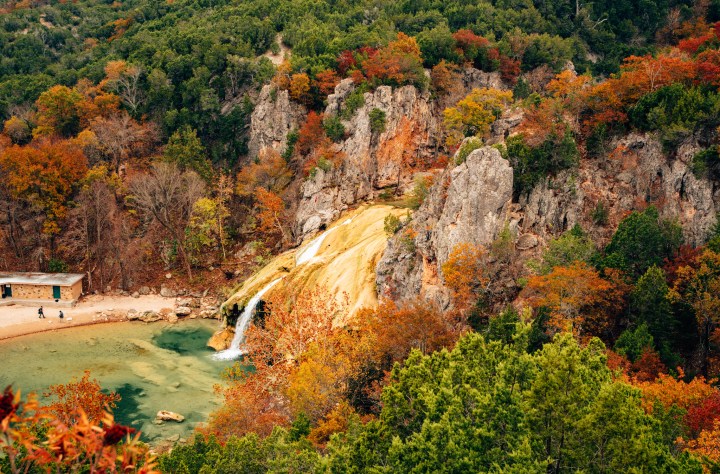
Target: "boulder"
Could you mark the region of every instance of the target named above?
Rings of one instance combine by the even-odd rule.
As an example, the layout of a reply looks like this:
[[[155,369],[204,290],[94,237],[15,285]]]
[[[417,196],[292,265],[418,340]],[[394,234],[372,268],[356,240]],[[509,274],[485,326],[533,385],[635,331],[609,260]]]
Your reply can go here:
[[[164,286],[161,286],[160,294],[162,297],[173,298],[177,296],[177,291],[173,289],[167,287],[163,285]]]
[[[178,317],[175,313],[168,313],[165,318],[168,322],[173,323],[174,323],[178,322],[179,318]]]
[[[135,320],[139,320],[142,314],[135,310],[130,309],[132,310],[128,310],[127,315],[127,319],[132,321]]]
[[[183,415],[170,411],[164,410],[160,410],[157,414],[155,420],[158,421],[172,421],[180,423],[186,419]]]
[[[179,306],[175,308],[175,314],[180,317],[187,316],[191,314],[192,313],[192,309],[190,307],[186,306]]]
[[[207,346],[217,351],[221,351],[229,348],[231,343],[234,336],[234,331],[228,328],[224,328],[216,332],[215,332],[208,342]]]
[[[132,293],[131,297],[132,296],[134,298],[138,298],[140,297],[140,293],[136,291],[137,292]]]
[[[141,313],[138,319],[144,322],[154,322],[159,321],[163,318],[156,312],[154,311],[146,311]]]
[[[149,287],[147,286],[143,286],[138,289],[138,293],[141,295],[146,296],[144,295],[149,295],[151,291]]]

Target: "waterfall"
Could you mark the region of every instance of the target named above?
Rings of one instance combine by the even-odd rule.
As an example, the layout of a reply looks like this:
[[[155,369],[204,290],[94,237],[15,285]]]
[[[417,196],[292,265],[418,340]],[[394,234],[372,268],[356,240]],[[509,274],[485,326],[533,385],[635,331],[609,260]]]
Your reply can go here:
[[[323,242],[327,235],[338,227],[351,223],[352,219],[348,219],[338,226],[327,230],[319,236],[312,240],[307,247],[297,254],[296,259],[296,266],[303,264],[315,257],[319,250]]]
[[[283,278],[277,278],[264,287],[249,300],[242,313],[238,318],[236,324],[234,337],[229,349],[214,354],[213,358],[217,360],[232,360],[237,358],[244,353],[240,348],[245,338],[244,334],[253,317],[257,306],[264,294]]]

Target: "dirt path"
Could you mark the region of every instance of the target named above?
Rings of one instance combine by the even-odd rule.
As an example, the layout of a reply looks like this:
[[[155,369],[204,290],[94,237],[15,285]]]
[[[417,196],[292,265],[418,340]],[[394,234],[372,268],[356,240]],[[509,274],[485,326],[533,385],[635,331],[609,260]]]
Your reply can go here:
[[[122,310],[126,312],[131,309],[139,311],[158,311],[164,308],[174,308],[175,298],[167,298],[156,295],[141,296],[137,298],[126,296],[112,296],[92,295],[82,299],[74,308],[44,307],[46,319],[39,319],[37,313],[38,307],[14,305],[10,306],[0,306],[0,340],[34,333],[117,320],[109,317],[103,317],[100,313],[115,310]],[[64,320],[60,320],[58,316],[61,309],[64,314]]]

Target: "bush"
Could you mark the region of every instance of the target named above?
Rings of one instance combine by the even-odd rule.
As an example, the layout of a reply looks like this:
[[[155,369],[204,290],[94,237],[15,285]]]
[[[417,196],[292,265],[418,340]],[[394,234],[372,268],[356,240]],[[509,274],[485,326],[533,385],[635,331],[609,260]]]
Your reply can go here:
[[[390,236],[394,235],[402,226],[401,222],[399,218],[393,214],[388,214],[384,220],[384,230],[387,235]]]
[[[345,134],[345,128],[341,121],[339,117],[335,115],[330,115],[324,119],[323,124],[324,129],[328,137],[335,142],[339,142],[344,138]]]
[[[514,187],[514,192],[516,199],[520,194],[528,193],[543,179],[549,175],[575,166],[578,162],[579,154],[575,140],[572,134],[568,129],[562,137],[551,134],[545,142],[534,148],[526,144],[523,135],[511,136],[507,141],[507,155],[515,174]]]
[[[608,224],[609,212],[602,201],[598,201],[595,207],[591,213],[591,218],[595,224],[600,226],[604,226]]]
[[[373,108],[369,114],[371,132],[379,134],[385,131],[386,123],[386,115],[384,111],[378,108]]]
[[[365,104],[364,93],[367,91],[365,87],[356,87],[347,97],[343,105],[341,113],[341,118],[345,120],[349,120],[355,113],[359,109]]]
[[[432,184],[432,179],[429,177],[416,177],[414,187],[412,191],[410,200],[409,201],[409,207],[414,210],[419,208],[422,204],[429,193],[430,188]]]
[[[455,164],[459,165],[465,162],[470,153],[475,150],[480,148],[482,145],[482,141],[478,138],[474,137],[465,141],[460,148],[457,153],[455,157]]]

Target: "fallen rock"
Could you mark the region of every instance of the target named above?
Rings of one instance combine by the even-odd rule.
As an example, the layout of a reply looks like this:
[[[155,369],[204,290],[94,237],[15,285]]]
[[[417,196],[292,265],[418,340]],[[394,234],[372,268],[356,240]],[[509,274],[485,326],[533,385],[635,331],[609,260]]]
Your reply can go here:
[[[150,288],[146,286],[143,286],[138,289],[138,293],[141,295],[149,295],[151,290],[150,289]]]
[[[146,311],[142,313],[138,319],[144,322],[155,322],[161,320],[162,318],[157,312],[153,311]]]
[[[164,421],[172,421],[180,423],[186,419],[183,415],[173,412],[165,410],[160,410],[157,414],[155,420]]]
[[[140,297],[140,293],[136,291],[137,292],[134,292],[131,296],[134,298],[138,298]]]
[[[177,296],[177,292],[174,290],[165,286],[162,286],[160,292],[161,297],[173,298]]]
[[[230,331],[228,328],[224,328],[216,332],[215,332],[208,342],[207,346],[217,351],[221,351],[227,349],[230,345],[234,336],[234,332]]]
[[[175,308],[175,314],[180,317],[187,316],[191,314],[192,313],[192,309],[190,307],[186,306],[179,306]]]
[[[522,234],[518,239],[516,244],[516,248],[520,250],[527,250],[536,247],[538,244],[538,239],[535,235],[531,234]]]
[[[135,320],[139,320],[141,316],[141,314],[135,310],[129,310],[127,313],[127,319],[132,321]]]
[[[171,323],[175,323],[178,322],[179,318],[178,317],[175,313],[170,313],[166,316],[166,320]]]

